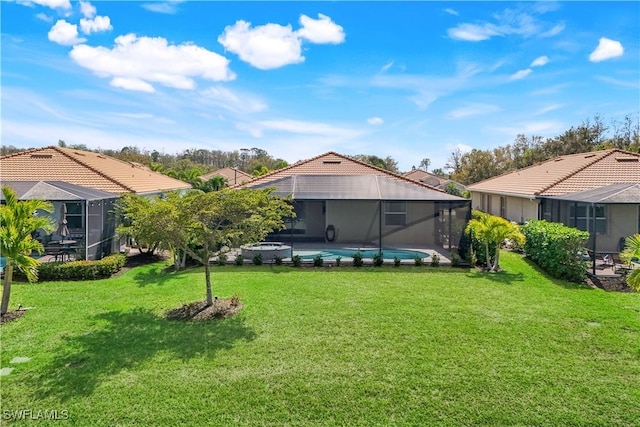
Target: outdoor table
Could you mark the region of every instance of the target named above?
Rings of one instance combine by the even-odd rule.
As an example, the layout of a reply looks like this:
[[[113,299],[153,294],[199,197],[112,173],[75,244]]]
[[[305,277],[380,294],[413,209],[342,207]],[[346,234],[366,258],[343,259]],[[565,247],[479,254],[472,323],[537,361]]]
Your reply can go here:
[[[77,241],[75,240],[61,240],[56,242],[60,247],[59,255],[64,262],[65,254],[68,260],[70,260],[70,255],[75,252]],[[57,260],[58,254],[56,254],[56,262]]]

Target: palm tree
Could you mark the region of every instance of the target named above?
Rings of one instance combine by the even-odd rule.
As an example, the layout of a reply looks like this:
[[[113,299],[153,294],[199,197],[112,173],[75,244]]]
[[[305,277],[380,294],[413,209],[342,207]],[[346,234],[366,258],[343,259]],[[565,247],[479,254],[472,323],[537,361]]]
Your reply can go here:
[[[466,233],[474,237],[485,244],[485,259],[487,268],[490,268],[489,239],[488,237],[489,229],[488,219],[489,215],[481,211],[475,210],[472,213],[472,219],[468,223],[466,229]]]
[[[635,235],[627,237],[625,241],[625,249],[621,254],[621,258],[626,262],[631,263],[632,261],[640,259],[640,234],[635,234]],[[636,290],[640,291],[640,269],[635,269],[627,276],[626,280],[628,285]]]
[[[487,268],[491,271],[499,271],[499,256],[501,247],[508,238],[522,244],[524,237],[517,225],[501,217],[492,215],[479,211],[472,211],[472,218],[469,222],[466,230],[467,234],[473,234],[474,237],[485,244],[485,255]],[[495,248],[495,255],[493,264],[491,263],[489,251],[490,247]]]
[[[3,291],[0,314],[5,314],[8,310],[11,290],[11,286],[14,267],[24,272],[29,282],[37,280],[37,267],[40,262],[30,256],[34,250],[41,254],[44,248],[40,242],[32,237],[32,233],[41,228],[49,233],[55,229],[55,222],[49,216],[35,216],[37,210],[53,213],[53,207],[51,203],[41,200],[33,200],[19,201],[15,192],[9,186],[3,186],[2,191],[6,204],[0,207],[0,250],[6,261],[4,276]]]

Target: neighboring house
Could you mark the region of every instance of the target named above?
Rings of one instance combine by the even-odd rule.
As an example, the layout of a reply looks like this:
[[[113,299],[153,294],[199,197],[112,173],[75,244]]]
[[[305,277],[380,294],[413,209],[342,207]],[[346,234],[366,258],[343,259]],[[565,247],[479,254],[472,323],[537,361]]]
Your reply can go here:
[[[311,159],[299,162],[255,179],[235,188],[274,188],[277,194],[293,198],[297,218],[287,223],[287,228],[278,234],[272,235],[271,239],[306,241],[323,241],[402,247],[434,245],[451,249],[459,246],[462,234],[470,215],[470,201],[449,194],[430,186],[333,152],[329,152]]]
[[[120,248],[115,233],[115,219],[112,206],[121,194],[132,193],[149,196],[176,190],[187,190],[191,188],[189,184],[155,172],[140,164],[123,161],[98,153],[52,146],[43,148],[29,150],[0,157],[0,177],[3,183],[12,181],[14,186],[20,185],[14,181],[30,182],[34,185],[32,195],[39,191],[44,200],[52,201],[56,210],[53,215],[56,220],[60,217],[62,202],[66,205],[68,217],[73,217],[69,224],[69,231],[87,259],[97,259]],[[68,200],[58,192],[63,191],[70,194]],[[45,197],[48,191],[52,192],[51,198]],[[48,235],[44,240],[52,238]]]
[[[451,184],[458,190],[462,193],[466,188],[464,185],[453,180],[435,175],[421,169],[414,169],[411,171],[403,174],[403,176],[409,179],[416,181],[422,182],[436,188],[444,190]]]
[[[19,200],[46,200],[52,203],[54,210],[53,219],[58,224],[65,220],[68,230],[68,235],[62,236],[56,231],[47,235],[42,229],[37,230],[34,236],[47,248],[58,240],[75,240],[78,244],[77,255],[83,259],[98,259],[104,254],[114,253],[120,249],[119,241],[115,238],[115,222],[111,213],[120,195],[58,181],[7,181],[3,179],[1,184],[11,187],[16,193]],[[3,194],[0,199],[4,202]],[[42,211],[38,214],[47,214]]]
[[[614,252],[619,250],[621,240],[630,235],[640,232],[640,198],[635,184],[640,184],[640,154],[614,149],[563,156],[468,186],[472,196],[472,207],[520,223],[532,219],[545,219],[592,232],[590,246],[599,252]]]
[[[205,182],[216,176],[221,176],[226,179],[227,183],[230,187],[250,181],[252,178],[252,176],[242,171],[232,167],[224,167],[226,168],[221,168],[207,174],[201,176],[200,178]]]

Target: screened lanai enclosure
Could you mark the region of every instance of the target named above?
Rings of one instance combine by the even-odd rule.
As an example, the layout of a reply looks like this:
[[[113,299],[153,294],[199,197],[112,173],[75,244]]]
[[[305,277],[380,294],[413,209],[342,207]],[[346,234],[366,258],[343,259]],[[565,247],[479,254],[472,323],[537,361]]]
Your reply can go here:
[[[2,185],[9,185],[16,193],[20,200],[38,199],[52,202],[54,213],[37,212],[36,215],[51,215],[57,227],[51,234],[39,229],[33,236],[40,241],[48,252],[63,245],[70,255],[69,258],[92,260],[100,259],[106,255],[119,251],[121,243],[116,234],[116,220],[114,212],[116,202],[120,197],[116,194],[58,181],[4,181]]]
[[[251,188],[273,187],[276,195],[292,198],[297,217],[286,220],[286,228],[269,236],[270,240],[288,242],[330,242],[368,245],[380,247],[398,247],[435,246],[450,250],[459,248],[471,210],[470,201],[432,188],[423,184],[377,175],[293,175],[266,183],[262,183]]]

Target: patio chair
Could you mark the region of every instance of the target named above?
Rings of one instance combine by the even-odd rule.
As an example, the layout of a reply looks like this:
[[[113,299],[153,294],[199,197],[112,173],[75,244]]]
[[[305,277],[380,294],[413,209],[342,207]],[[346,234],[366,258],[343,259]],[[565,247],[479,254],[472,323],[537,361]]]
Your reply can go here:
[[[605,268],[610,267],[612,268],[615,267],[615,262],[612,254],[607,253],[602,255],[602,264]]]

